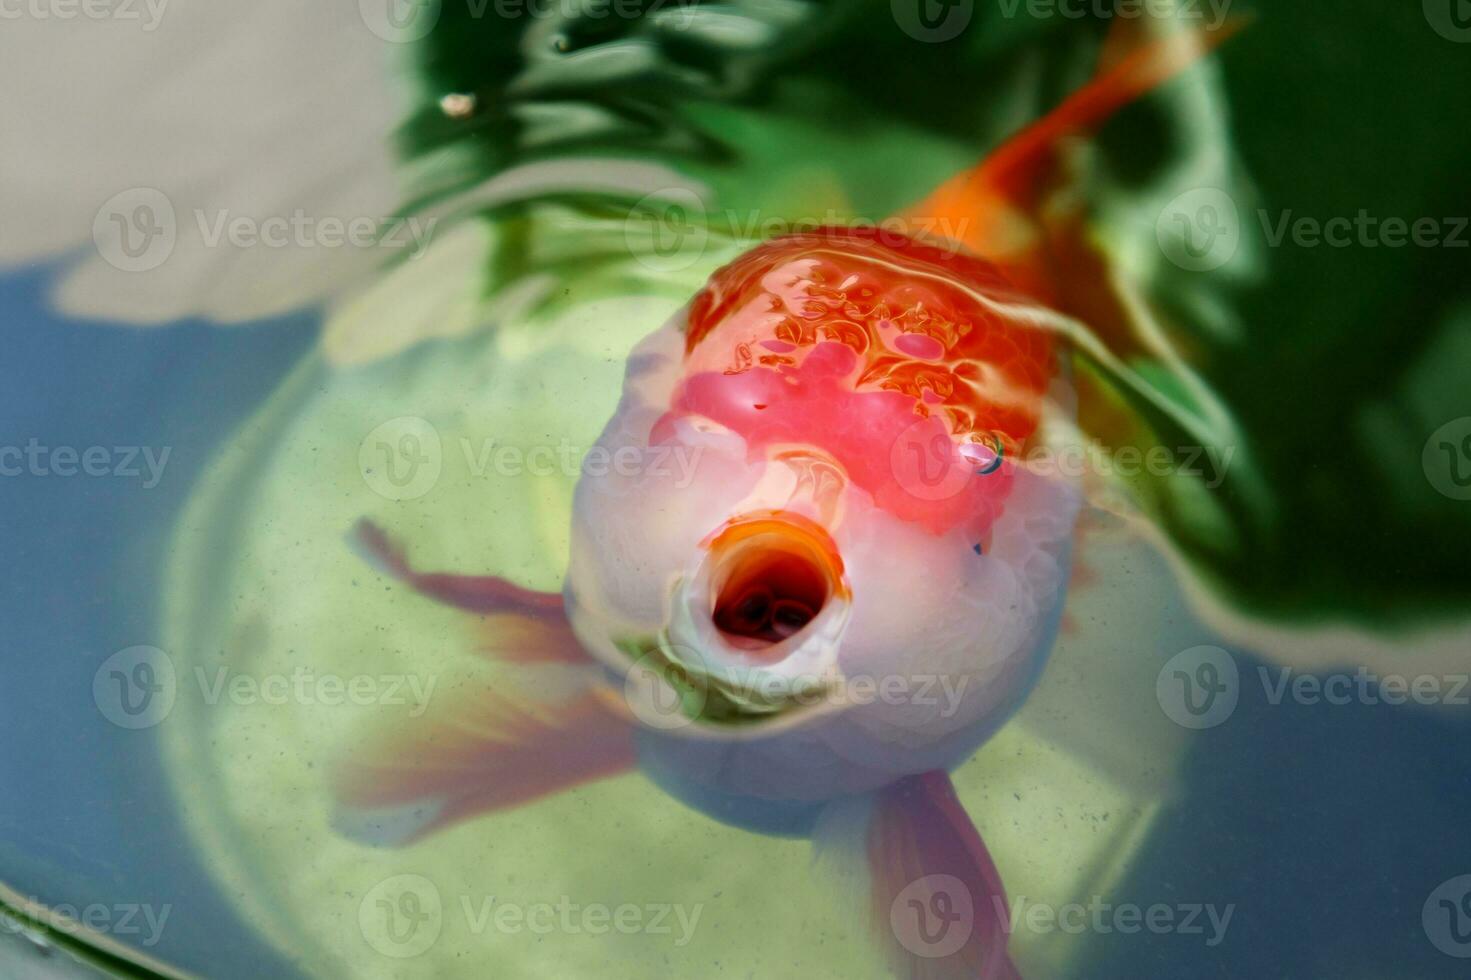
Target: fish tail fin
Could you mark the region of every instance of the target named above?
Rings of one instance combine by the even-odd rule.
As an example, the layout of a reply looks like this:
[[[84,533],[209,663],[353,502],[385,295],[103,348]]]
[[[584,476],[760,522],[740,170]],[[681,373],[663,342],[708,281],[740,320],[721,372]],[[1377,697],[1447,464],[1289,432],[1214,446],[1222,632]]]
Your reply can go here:
[[[1042,118],[1009,139],[977,165],[947,181],[925,199],[903,213],[928,225],[951,229],[952,237],[981,256],[1000,262],[1035,245],[1028,225],[1042,195],[1056,181],[1060,146],[1070,138],[1090,136],[1115,113],[1192,66],[1245,26],[1245,18],[1232,18],[1215,30],[1178,29],[1162,36],[1148,36],[1127,22],[1119,21],[1104,48],[1099,70],[1091,81]]]
[[[888,951],[896,976],[908,980],[1021,980],[1006,948],[1010,930],[1006,896],[998,872],[983,841],[955,793],[947,772],[934,771],[904,778],[870,796],[833,802],[822,814],[813,835],[819,856],[845,876],[867,872],[869,907],[874,927]]]

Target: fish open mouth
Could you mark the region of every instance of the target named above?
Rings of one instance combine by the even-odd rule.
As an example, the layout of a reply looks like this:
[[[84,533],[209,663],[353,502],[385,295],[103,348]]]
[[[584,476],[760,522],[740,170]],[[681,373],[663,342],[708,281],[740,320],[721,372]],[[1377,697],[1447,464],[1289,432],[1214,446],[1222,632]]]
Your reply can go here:
[[[841,562],[834,544],[823,529],[808,519],[784,515],[758,517],[734,522],[721,529],[708,544],[712,564],[710,580],[711,620],[729,645],[757,659],[765,659],[774,647],[801,632],[819,615],[833,596],[843,588]]]
[[[841,680],[836,664],[838,644],[846,624],[851,597],[836,544],[819,523],[783,510],[744,514],[724,524],[702,542],[703,558],[689,576],[676,583],[670,623],[657,637],[629,638],[618,644],[634,663],[658,676],[676,694],[683,716],[700,722],[707,734],[800,723],[840,704],[829,694]]]

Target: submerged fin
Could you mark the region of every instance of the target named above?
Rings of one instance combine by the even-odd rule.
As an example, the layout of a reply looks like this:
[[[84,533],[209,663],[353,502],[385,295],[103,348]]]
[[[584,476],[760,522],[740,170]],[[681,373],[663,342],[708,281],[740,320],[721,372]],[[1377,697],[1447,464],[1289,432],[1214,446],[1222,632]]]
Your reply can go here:
[[[985,845],[955,793],[947,772],[934,771],[902,779],[865,800],[835,803],[823,815],[813,836],[819,851],[838,850],[838,867],[863,862],[868,870],[873,927],[887,946],[895,975],[903,980],[1020,980],[1006,949],[1010,929],[1004,888]]]
[[[422,573],[414,571],[401,551],[380,527],[364,517],[357,523],[352,533],[352,543],[360,555],[383,574],[409,585],[426,596],[472,613],[514,613],[546,619],[562,619],[564,615],[562,594],[535,591],[518,586],[503,578],[491,576],[469,576],[441,573]]]
[[[1013,274],[1024,289],[1040,285],[1036,266],[1043,262],[1043,242],[1037,214],[1043,195],[1057,183],[1061,147],[1071,138],[1089,136],[1118,111],[1194,64],[1240,28],[1239,20],[1210,33],[1183,29],[1142,41],[1116,31],[1105,48],[1098,75],[1052,111],[1006,141],[976,166],[954,177],[904,213],[914,217],[945,218],[950,227],[963,229],[960,242]]]
[[[1116,21],[1100,52],[1096,77],[1041,119],[1005,143],[980,164],[943,185],[910,213],[946,217],[950,226],[969,229],[962,242],[993,263],[1019,287],[1059,315],[1046,324],[1069,342],[1081,443],[1096,445],[1108,462],[1126,452],[1155,460],[1113,480],[1127,491],[1134,504],[1197,550],[1225,547],[1232,530],[1271,519],[1272,496],[1227,405],[1189,360],[1189,344],[1151,297],[1117,262],[1093,220],[1081,173],[1073,172],[1087,157],[1066,151],[1073,141],[1093,135],[1114,113],[1186,69],[1240,30],[1247,21],[1236,17],[1215,30],[1162,26],[1149,21]],[[1220,474],[1191,473],[1190,458],[1216,452],[1232,454]],[[1222,493],[1210,493],[1228,479],[1230,485]]]
[[[583,692],[569,700],[552,704],[513,699],[489,689],[456,698],[448,707],[382,730],[354,746],[333,775],[331,787],[335,802],[334,825],[344,835],[375,846],[399,846],[413,842],[432,831],[477,814],[508,809],[575,786],[631,770],[636,763],[632,726],[595,694]]]
[[[502,578],[416,572],[383,530],[364,519],[354,528],[354,546],[376,569],[433,599],[481,616],[484,639],[481,649],[503,663],[524,665],[514,692],[509,685],[466,692],[427,705],[423,716],[401,718],[354,744],[332,775],[331,788],[335,803],[334,824],[343,835],[378,846],[406,845],[432,831],[475,814],[514,807],[580,784],[632,769],[636,760],[631,723],[588,684],[601,682],[601,673],[568,668],[596,666],[578,643],[566,618],[561,594],[528,591]]]
[[[584,664],[592,662],[575,637],[566,618],[562,595],[525,589],[499,577],[415,572],[402,552],[381,528],[366,518],[359,521],[352,532],[353,547],[374,569],[436,601],[479,615],[483,619],[485,640],[481,649],[499,661],[526,664],[549,663]]]

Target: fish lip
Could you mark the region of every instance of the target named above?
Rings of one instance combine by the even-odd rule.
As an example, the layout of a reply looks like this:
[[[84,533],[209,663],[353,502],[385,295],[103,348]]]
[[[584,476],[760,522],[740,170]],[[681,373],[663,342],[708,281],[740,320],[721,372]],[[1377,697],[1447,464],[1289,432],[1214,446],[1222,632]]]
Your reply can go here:
[[[701,543],[702,556],[692,572],[685,598],[691,620],[708,619],[715,630],[701,629],[702,638],[712,641],[714,654],[771,666],[782,662],[802,647],[812,628],[833,605],[845,610],[852,597],[839,546],[824,526],[805,515],[786,510],[758,510],[737,515],[716,528]],[[764,629],[747,622],[742,629],[731,622],[743,620],[731,611],[745,595],[759,595],[767,613]],[[780,628],[770,620],[776,609],[786,609],[791,620],[806,618],[794,629],[791,622]]]
[[[667,627],[630,651],[638,664],[654,670],[668,686],[698,705],[690,720],[695,723],[680,732],[695,737],[748,737],[768,734],[811,723],[842,708],[843,675],[838,663],[839,646],[850,616],[851,594],[836,543],[821,525],[800,515],[777,511],[755,511],[731,518],[706,537],[694,566],[673,583]],[[782,547],[806,552],[825,579],[826,599],[811,620],[791,636],[762,647],[758,655],[718,627],[714,613],[720,585],[731,561],[740,562],[745,550]]]

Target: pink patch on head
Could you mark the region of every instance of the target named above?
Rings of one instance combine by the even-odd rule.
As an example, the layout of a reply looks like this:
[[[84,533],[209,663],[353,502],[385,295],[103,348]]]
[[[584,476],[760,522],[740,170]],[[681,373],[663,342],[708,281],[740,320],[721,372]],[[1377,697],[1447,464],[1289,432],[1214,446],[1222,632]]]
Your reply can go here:
[[[1056,366],[1050,334],[988,303],[988,296],[1023,302],[994,267],[963,252],[945,252],[917,241],[840,228],[775,238],[718,271],[692,302],[686,322],[684,375],[663,418],[653,427],[653,440],[670,437],[672,419],[684,416],[706,417],[742,436],[754,459],[777,445],[804,444],[820,448],[842,466],[852,485],[867,492],[878,507],[939,534],[961,526],[978,541],[1004,505],[1013,477],[1000,457],[1021,447],[1038,425],[1045,390]],[[961,451],[984,439],[991,445]]]
[[[771,446],[800,443],[820,448],[842,466],[852,484],[870,493],[876,505],[904,520],[915,521],[936,534],[964,525],[973,536],[981,536],[1000,512],[1012,484],[1008,474],[983,477],[976,460],[961,454],[944,420],[940,416],[917,417],[912,396],[891,390],[855,390],[851,380],[861,365],[855,352],[839,342],[817,343],[798,366],[780,371],[761,367],[737,373],[700,371],[688,376],[676,390],[671,409],[652,429],[651,445],[673,434],[673,420],[682,415],[706,417],[742,435],[754,459]],[[985,448],[964,445],[975,453],[994,458]]]
[[[902,353],[912,357],[924,360],[939,360],[945,355],[945,346],[938,340],[925,334],[915,333],[905,333],[893,338],[892,343],[893,347]]]

